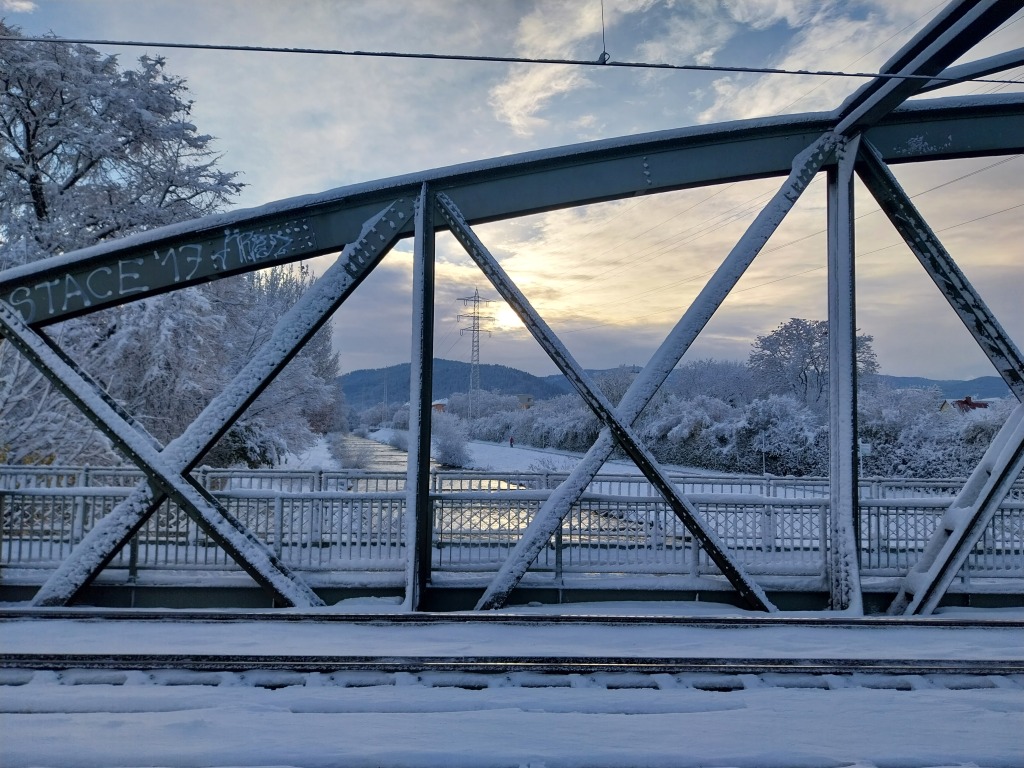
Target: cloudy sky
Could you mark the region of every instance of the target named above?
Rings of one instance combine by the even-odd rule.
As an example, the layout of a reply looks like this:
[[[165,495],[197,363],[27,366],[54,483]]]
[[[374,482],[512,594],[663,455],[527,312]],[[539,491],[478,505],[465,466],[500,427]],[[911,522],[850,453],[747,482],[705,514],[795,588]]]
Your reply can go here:
[[[849,79],[204,51],[102,47],[128,67],[143,52],[166,55],[169,71],[189,80],[198,128],[217,137],[224,168],[241,171],[247,185],[240,207],[405,173],[501,155],[621,135],[758,116],[833,109],[863,81]],[[764,180],[607,203],[478,227],[480,236],[582,364],[593,369],[645,363],[779,182]],[[102,39],[563,58],[597,59],[602,50],[602,8],[599,0],[0,0],[0,16],[26,33]],[[613,60],[874,72],[945,3],[927,0],[604,0],[604,38]],[[1024,158],[1014,156],[895,167],[896,174],[1019,347],[1024,343],[1024,304],[1020,300],[1020,260],[1024,231]],[[858,326],[874,338],[882,372],[962,379],[994,372],[891,227],[862,190],[858,197]],[[792,317],[823,319],[826,311],[824,178],[815,181],[686,357],[746,360],[753,339]],[[382,264],[335,317],[342,371],[379,367],[409,360],[411,242],[404,242]],[[460,296],[499,297],[449,236],[439,239],[435,351],[438,357],[469,361],[470,339],[459,331]],[[481,340],[481,360],[548,374],[556,370],[500,300],[486,307],[492,333]],[[1019,13],[964,60],[1024,46],[1024,14]],[[971,84],[940,93],[1012,93],[1024,86]],[[999,76],[1024,78],[1021,68]]]

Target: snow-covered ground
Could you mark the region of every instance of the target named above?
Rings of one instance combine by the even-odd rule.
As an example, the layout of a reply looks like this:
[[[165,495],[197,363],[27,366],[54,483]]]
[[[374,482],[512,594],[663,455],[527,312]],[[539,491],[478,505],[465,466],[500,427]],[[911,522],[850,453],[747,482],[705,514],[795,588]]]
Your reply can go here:
[[[466,468],[471,469],[506,471],[533,471],[570,472],[583,454],[553,449],[535,447],[518,443],[514,447],[506,443],[496,443],[480,441],[467,441],[466,451],[470,459]],[[604,471],[617,474],[640,474],[634,463],[628,460],[622,461],[614,460],[606,463]],[[370,434],[370,438],[387,444],[395,430],[383,429]]]
[[[304,451],[287,455],[278,467],[280,469],[305,470],[341,470],[341,464],[331,455],[326,438],[321,436],[314,445]]]
[[[169,673],[135,673],[121,685],[104,684],[96,673],[69,674],[63,683],[53,673],[37,673],[27,685],[0,687],[0,722],[3,766],[526,766],[551,768],[567,766],[1019,766],[1024,764],[1024,679],[983,681],[983,689],[938,686],[913,677],[905,690],[870,687],[865,679],[796,676],[784,682],[746,675],[739,690],[707,690],[671,676],[656,677],[651,688],[609,686],[602,676],[572,676],[564,687],[529,687],[525,672],[498,676],[481,689],[436,684],[436,676],[406,674],[387,681],[367,677],[358,688],[342,685],[340,677],[317,676],[273,690],[258,685],[258,675],[219,674],[215,685],[167,684]],[[457,657],[489,654],[824,658],[860,657],[985,659],[1022,657],[1024,637],[1015,629],[888,628],[884,629],[764,628],[717,629],[643,624],[628,626],[563,625],[556,627],[446,623],[389,627],[366,623],[171,623],[59,621],[3,623],[2,641],[5,654],[33,650],[128,653],[291,654],[405,655],[419,653]],[[743,613],[735,608],[705,604],[660,604],[657,612],[712,615]],[[576,606],[580,612],[635,612],[636,604]],[[1019,610],[991,614],[1020,617]],[[365,600],[348,606],[362,611]]]

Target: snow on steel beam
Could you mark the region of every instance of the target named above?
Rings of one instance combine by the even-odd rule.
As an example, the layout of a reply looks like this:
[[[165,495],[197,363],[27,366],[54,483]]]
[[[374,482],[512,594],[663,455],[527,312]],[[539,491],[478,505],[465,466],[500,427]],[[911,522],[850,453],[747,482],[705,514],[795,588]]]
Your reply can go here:
[[[357,237],[363,222],[396,198],[415,198],[423,182],[450,195],[471,225],[577,205],[718,183],[788,174],[793,157],[834,125],[834,114],[810,114],[734,122],[636,135],[502,157],[357,185],[176,224],[0,272],[0,295],[34,328],[107,307],[228,275],[335,252]],[[1024,151],[1024,96],[1014,95],[936,101],[903,106],[869,131],[870,138],[889,163]],[[401,235],[412,235],[412,224],[407,222]]]
[[[161,454],[174,471],[184,473],[192,469],[301,348],[322,326],[394,244],[412,212],[412,201],[397,200],[365,222],[358,237],[279,320],[270,337],[223,391],[217,395],[179,437],[170,442]],[[65,605],[110,562],[165,498],[145,481],[137,485],[130,495],[97,523],[45,583],[33,599],[33,606]]]
[[[323,604],[321,600],[262,542],[254,536],[204,489],[193,480],[184,478],[167,465],[166,460],[150,442],[117,414],[86,380],[82,378],[58,355],[4,302],[0,302],[0,332],[63,394],[100,428],[116,447],[146,473],[150,484],[179,504],[215,542],[277,600],[286,605],[304,607]]]
[[[1020,404],[1010,415],[961,491],[945,513],[919,560],[910,570],[888,611],[890,615],[927,615],[933,612],[976,545],[982,538],[1000,505],[1024,470],[1024,404]]]
[[[828,132],[793,159],[789,177],[758,215],[646,365],[626,390],[616,412],[622,422],[631,425],[639,416],[761,250],[823,165],[831,156],[839,138]],[[486,590],[476,608],[481,610],[501,608],[576,501],[595,477],[612,453],[616,442],[606,427],[585,456],[542,506]]]
[[[1024,48],[1017,49],[945,69],[934,80],[927,82],[917,93],[923,93],[1015,68],[1024,65]]]
[[[862,145],[857,170],[861,179],[936,285],[1018,400],[1024,403],[1024,357],[974,287],[963,273],[871,144],[866,142]]]
[[[860,139],[860,135],[842,142],[837,149],[838,163],[828,169],[827,217],[828,245],[829,463],[829,521],[830,525],[829,570],[831,609],[863,614],[859,567],[860,554],[857,449],[857,384],[854,243],[853,186],[854,163]]]
[[[890,75],[899,74],[915,76],[936,75],[959,58],[1019,10],[1019,4],[1002,0],[963,0],[950,4],[941,12],[883,66],[881,73]],[[920,91],[926,82],[919,79],[902,80],[890,78],[872,80],[856,92],[838,110],[837,132],[849,136],[867,129],[911,96]]]
[[[776,610],[763,591],[746,572],[741,563],[733,558],[712,528],[707,525],[698,509],[679,493],[673,482],[631,428],[616,415],[614,407],[567,350],[547,324],[533,308],[464,220],[454,203],[445,194],[438,194],[437,201],[442,215],[455,236],[574,388],[614,436],[617,442],[660,494],[741,596],[752,608],[772,612]]]

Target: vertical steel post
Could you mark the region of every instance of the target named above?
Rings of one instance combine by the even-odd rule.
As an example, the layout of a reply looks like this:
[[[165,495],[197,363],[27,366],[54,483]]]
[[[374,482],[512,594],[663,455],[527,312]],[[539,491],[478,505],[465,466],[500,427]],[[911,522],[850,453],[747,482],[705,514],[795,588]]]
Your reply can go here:
[[[837,164],[828,169],[828,310],[830,493],[830,588],[832,609],[863,613],[859,576],[859,529],[856,408],[857,371],[855,301],[853,191],[853,172],[860,135],[842,143],[837,149]]]
[[[412,303],[412,343],[410,373],[410,410],[406,516],[407,554],[406,606],[414,611],[419,609],[423,591],[430,579],[433,524],[433,506],[430,491],[430,468],[434,287],[434,199],[427,186],[423,184],[415,215],[415,234]]]

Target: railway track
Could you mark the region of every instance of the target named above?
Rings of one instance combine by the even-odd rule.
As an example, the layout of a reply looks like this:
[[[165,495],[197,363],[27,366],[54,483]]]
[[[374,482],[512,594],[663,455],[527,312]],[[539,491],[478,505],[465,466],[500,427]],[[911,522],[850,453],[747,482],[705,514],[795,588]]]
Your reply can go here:
[[[269,610],[224,612],[117,609],[8,609],[0,610],[0,634],[5,623],[30,638],[60,632],[59,621],[104,632],[126,652],[112,653],[102,643],[85,648],[71,643],[36,649],[31,641],[0,655],[0,685],[20,685],[35,679],[66,683],[209,685],[246,684],[272,688],[328,684],[345,687],[420,683],[435,687],[482,688],[496,686],[560,687],[581,685],[616,688],[691,687],[733,691],[752,684],[789,687],[953,687],[959,689],[1001,687],[1024,689],[1024,651],[1017,653],[1012,638],[1024,629],[1024,620],[962,617],[920,618],[801,616],[746,616],[724,617],[592,615],[533,615],[526,613],[396,613],[345,614]],[[602,644],[569,646],[564,651],[536,645],[538,638],[560,633],[561,627],[581,638],[605,628],[642,641],[630,630],[686,633],[688,629],[739,632],[743,643],[702,656],[707,645],[688,654],[673,640],[646,653],[610,655]],[[903,658],[892,657],[888,631],[920,627],[952,639],[957,649],[977,640],[960,633],[991,629],[1004,634],[1002,652],[971,660],[904,649]],[[802,654],[787,656],[788,649],[764,652],[764,628],[854,630],[863,638],[876,638],[870,651],[858,641],[855,652],[821,645]],[[183,645],[144,643],[126,646],[117,641],[120,625],[133,634],[144,630],[154,637],[177,631]],[[475,627],[492,637],[527,630],[529,639],[495,648],[458,635]],[[247,638],[264,627],[276,634],[259,652],[232,651],[240,623]],[[332,639],[294,654],[302,625]],[[194,631],[201,638],[215,630],[223,648],[193,644]],[[386,636],[427,632],[409,636],[402,646],[379,645]],[[450,642],[422,647],[415,638],[436,637],[439,629]],[[378,638],[378,654],[365,654],[368,629]],[[518,655],[519,646],[532,653]]]
[[[488,675],[524,672],[563,675],[625,674],[666,675],[705,673],[732,675],[793,674],[830,675],[868,674],[885,675],[917,675],[1024,676],[1024,659],[957,661],[938,659],[812,659],[746,658],[742,659],[599,657],[574,658],[556,657],[438,657],[258,655],[175,654],[5,654],[0,657],[0,669],[64,671],[71,670],[143,671],[173,670],[230,672],[273,671],[321,674],[355,671],[376,671],[390,673],[456,672]]]
[[[0,665],[0,688],[36,683],[83,691],[82,686],[114,686],[127,689],[192,686],[198,691],[217,687],[231,689],[360,689],[417,685],[421,689],[551,689],[582,688],[626,691],[631,689],[686,690],[717,692],[775,689],[810,689],[939,690],[962,691],[994,689],[1024,691],[1024,662],[1017,660],[953,662],[947,660],[711,659],[671,658],[633,659],[611,658],[525,658],[221,656],[185,655],[65,655],[21,654],[4,656]]]
[[[719,628],[798,627],[888,629],[899,627],[1024,629],[1024,620],[1018,619],[946,617],[902,617],[872,616],[856,617],[759,615],[714,617],[701,616],[594,614],[541,614],[483,611],[466,612],[348,613],[308,612],[280,609],[251,611],[245,610],[219,611],[187,610],[38,608],[0,608],[0,623],[7,621],[35,620],[124,621],[183,623],[275,623],[392,625],[397,626],[437,624],[558,626],[563,625],[592,625],[607,626],[664,625],[686,627]]]

